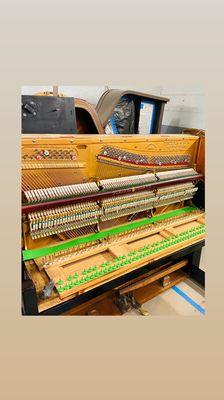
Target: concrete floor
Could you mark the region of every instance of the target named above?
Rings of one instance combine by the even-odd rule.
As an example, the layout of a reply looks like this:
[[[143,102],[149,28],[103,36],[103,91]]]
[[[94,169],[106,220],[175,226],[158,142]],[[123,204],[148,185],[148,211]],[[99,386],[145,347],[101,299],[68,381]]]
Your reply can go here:
[[[144,304],[143,307],[145,309],[149,312],[149,316],[203,316],[203,312],[205,309],[205,293],[203,289],[198,285],[189,279],[187,279],[175,286],[178,289],[172,288],[161,294]],[[206,268],[205,261],[205,248],[203,248],[202,253],[200,267],[204,272]],[[135,310],[131,310],[131,311],[123,315],[128,316],[134,315],[135,316],[141,316]]]
[[[205,308],[205,299],[204,290],[199,286],[191,281],[188,279],[175,286],[182,292],[178,293],[173,289],[169,289],[146,303],[144,303],[143,308],[149,312],[149,316],[203,316],[203,312],[199,311],[197,305],[195,308],[195,304],[189,303],[186,299],[182,297],[182,294],[187,295],[189,299],[196,303],[200,307],[204,310]],[[140,316],[139,313],[132,309],[129,313],[124,314],[124,316]]]

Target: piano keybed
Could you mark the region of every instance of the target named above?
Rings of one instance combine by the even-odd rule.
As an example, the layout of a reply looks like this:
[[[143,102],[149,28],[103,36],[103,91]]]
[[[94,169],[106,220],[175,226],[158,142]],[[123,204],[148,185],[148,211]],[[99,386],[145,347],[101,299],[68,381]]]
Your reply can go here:
[[[174,251],[201,240],[205,237],[205,225],[195,221],[195,223],[188,224],[181,230],[176,230],[171,234],[165,230],[146,238],[129,244],[119,245],[111,245],[107,250],[102,246],[97,253],[93,254],[88,257],[88,262],[83,264],[83,261],[76,258],[76,262],[72,257],[66,268],[59,264],[49,266],[46,270],[47,275],[56,282],[56,289],[62,299],[73,294],[80,294],[87,291],[96,286],[125,273],[132,271],[142,265],[146,265],[150,261],[163,257],[167,252]]]

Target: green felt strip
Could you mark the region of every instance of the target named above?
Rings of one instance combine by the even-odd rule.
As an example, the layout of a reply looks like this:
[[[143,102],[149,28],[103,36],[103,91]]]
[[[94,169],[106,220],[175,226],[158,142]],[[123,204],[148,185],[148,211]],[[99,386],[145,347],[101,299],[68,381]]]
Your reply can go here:
[[[184,208],[172,211],[156,216],[149,218],[145,218],[141,220],[129,223],[118,227],[112,228],[93,234],[83,237],[76,238],[69,241],[63,242],[57,245],[50,246],[42,248],[29,250],[23,250],[23,259],[24,261],[37,258],[46,256],[64,250],[68,249],[81,244],[87,243],[101,239],[131,230],[140,227],[156,222],[166,219],[181,215],[182,214],[191,212],[197,210],[197,207],[188,206]]]

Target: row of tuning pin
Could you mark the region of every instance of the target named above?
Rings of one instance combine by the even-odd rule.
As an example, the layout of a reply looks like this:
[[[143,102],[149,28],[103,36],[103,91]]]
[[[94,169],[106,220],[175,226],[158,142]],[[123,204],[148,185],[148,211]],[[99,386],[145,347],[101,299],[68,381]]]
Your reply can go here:
[[[98,157],[99,160],[102,157],[100,156],[105,157],[110,159],[115,160],[122,162],[128,162],[134,164],[148,164],[148,157],[144,155],[141,155],[133,153],[117,148],[109,146],[105,146],[102,150]]]
[[[157,166],[166,165],[174,165],[179,164],[188,165],[191,159],[189,154],[177,155],[165,155],[167,156],[158,155],[149,157],[145,155],[137,154],[133,153],[117,148],[110,146],[105,146],[102,150],[97,159],[101,159],[101,157],[111,159],[112,163],[114,160],[122,162],[128,162],[133,164],[144,165],[153,165]]]
[[[183,165],[189,164],[190,160],[190,156],[188,155],[175,155],[173,156],[156,156],[150,157],[149,162],[150,164],[158,166],[167,165],[172,165],[181,164],[185,164]]]

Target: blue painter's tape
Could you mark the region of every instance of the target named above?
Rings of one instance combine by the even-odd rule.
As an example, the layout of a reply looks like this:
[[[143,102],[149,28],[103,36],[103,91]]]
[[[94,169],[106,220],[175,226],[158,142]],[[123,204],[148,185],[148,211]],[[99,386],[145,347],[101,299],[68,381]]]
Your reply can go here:
[[[185,300],[201,313],[204,315],[205,313],[205,309],[202,307],[192,299],[184,292],[176,286],[174,286],[171,288]]]
[[[110,119],[110,123],[114,134],[119,134],[119,132],[116,125],[115,120],[113,116],[111,116]]]

